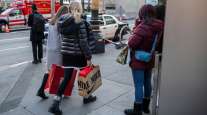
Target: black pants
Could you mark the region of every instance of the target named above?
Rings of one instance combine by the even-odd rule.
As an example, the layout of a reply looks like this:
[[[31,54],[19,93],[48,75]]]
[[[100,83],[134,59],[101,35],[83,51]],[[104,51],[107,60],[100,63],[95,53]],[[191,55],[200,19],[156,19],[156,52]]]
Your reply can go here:
[[[87,65],[87,64],[86,60],[84,56],[73,56],[63,55],[63,66],[67,66],[78,67],[83,67]],[[70,81],[73,71],[73,69],[65,69],[64,72],[64,78],[58,89],[57,96],[61,97],[63,94],[66,88],[69,81]]]
[[[32,41],[32,46],[33,56],[33,60],[36,61],[42,59],[43,55],[43,47],[42,42],[36,42]],[[38,55],[37,56],[37,54],[38,54]]]
[[[58,89],[57,96],[61,97],[64,93],[68,83],[70,81],[73,71],[73,69],[65,69],[64,72],[64,78]]]

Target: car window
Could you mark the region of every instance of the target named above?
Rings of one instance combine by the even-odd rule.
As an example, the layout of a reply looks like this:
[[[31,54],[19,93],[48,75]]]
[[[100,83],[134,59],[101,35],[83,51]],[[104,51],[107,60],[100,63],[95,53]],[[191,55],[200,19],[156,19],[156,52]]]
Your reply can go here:
[[[21,15],[22,13],[20,10],[16,9],[14,10],[12,10],[9,15],[12,16]]]
[[[11,12],[12,9],[10,8],[11,9],[6,9],[5,11],[0,14],[2,15],[6,15],[10,12]]]
[[[106,25],[115,24],[116,24],[116,22],[113,17],[109,16],[104,16],[106,23]]]
[[[99,20],[101,25],[104,25],[103,17],[100,15],[99,14],[98,20]],[[86,20],[88,22],[92,21],[91,20],[91,15],[87,15]]]
[[[99,16],[99,20],[101,25],[104,25],[104,21],[102,16]]]
[[[22,15],[22,11],[20,10],[16,10],[16,14],[18,15]]]
[[[91,21],[91,15],[87,15],[86,21]],[[103,21],[103,19],[101,15],[100,17],[99,15],[98,20]]]

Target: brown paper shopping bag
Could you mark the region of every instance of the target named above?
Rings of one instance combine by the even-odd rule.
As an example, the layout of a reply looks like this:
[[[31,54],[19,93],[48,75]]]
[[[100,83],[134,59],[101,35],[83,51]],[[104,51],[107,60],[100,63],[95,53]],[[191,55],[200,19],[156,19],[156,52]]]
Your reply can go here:
[[[98,66],[88,67],[87,67],[81,70],[79,74],[78,81],[78,85],[79,95],[82,96],[88,96],[90,95],[99,88],[102,84],[100,69],[101,68],[97,65]]]
[[[128,46],[127,46],[123,48],[119,54],[116,60],[116,62],[118,62],[120,64],[125,65],[127,62],[128,50]]]

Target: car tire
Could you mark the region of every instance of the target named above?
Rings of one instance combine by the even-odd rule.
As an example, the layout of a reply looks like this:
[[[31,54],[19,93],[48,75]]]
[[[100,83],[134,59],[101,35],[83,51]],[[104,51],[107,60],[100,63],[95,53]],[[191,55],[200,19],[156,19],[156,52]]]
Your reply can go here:
[[[113,40],[115,42],[122,42],[123,38],[123,36],[129,32],[130,32],[130,29],[128,27],[124,27],[122,31],[121,31],[117,31]],[[119,34],[120,32],[121,32],[120,37]]]
[[[113,39],[111,40],[114,42],[115,42],[119,41],[120,37],[119,39],[119,31],[117,30]]]
[[[9,29],[9,25],[7,24],[5,24],[1,25],[5,27],[5,31],[4,29],[3,32],[6,32],[6,25]]]
[[[0,32],[3,32],[1,23],[0,26]]]
[[[1,24],[0,28],[1,26],[1,32],[4,32],[5,30],[6,24]],[[4,30],[3,28],[4,26]]]

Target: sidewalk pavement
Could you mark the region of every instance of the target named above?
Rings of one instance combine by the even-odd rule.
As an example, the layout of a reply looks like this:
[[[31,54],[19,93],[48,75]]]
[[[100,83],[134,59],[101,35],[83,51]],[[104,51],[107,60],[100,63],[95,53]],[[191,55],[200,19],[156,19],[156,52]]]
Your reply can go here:
[[[117,56],[120,51],[115,49],[113,45],[109,44],[106,47],[106,52],[103,54],[98,54],[93,56],[93,63],[100,65],[103,85],[94,93],[97,97],[97,101],[86,105],[83,104],[82,99],[78,94],[77,82],[74,87],[72,96],[70,97],[64,98],[62,102],[61,107],[63,111],[63,115],[124,115],[123,109],[132,107],[134,98],[134,92],[132,79],[130,69],[127,64],[123,66],[115,62]],[[53,96],[52,96],[47,100],[42,100],[36,96],[37,89],[39,88],[45,69],[44,63],[42,64],[36,65],[34,70],[28,71],[31,73],[26,75],[30,75],[26,77],[32,78],[28,82],[30,83],[29,87],[23,89],[27,89],[24,96],[21,100],[20,104],[14,109],[7,112],[0,114],[3,115],[52,115],[48,111],[49,106],[52,104]],[[29,67],[33,64],[29,63],[28,66]],[[23,72],[28,72],[27,70]]]

